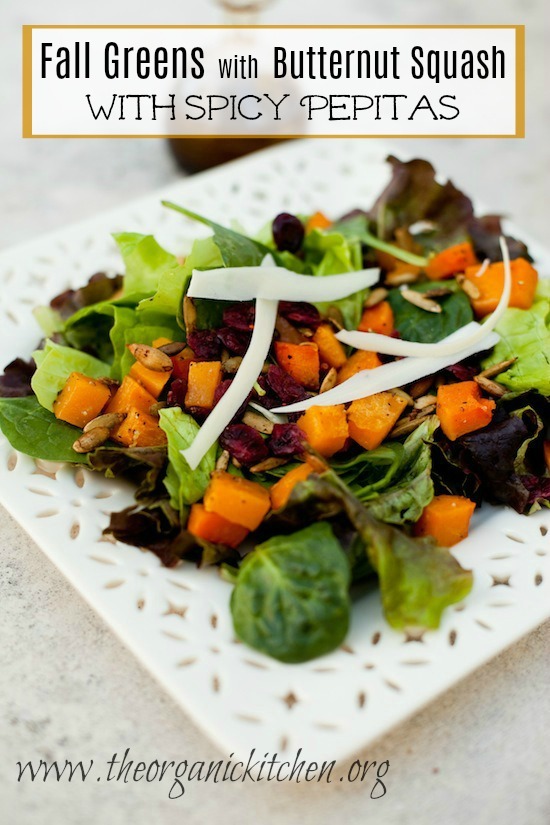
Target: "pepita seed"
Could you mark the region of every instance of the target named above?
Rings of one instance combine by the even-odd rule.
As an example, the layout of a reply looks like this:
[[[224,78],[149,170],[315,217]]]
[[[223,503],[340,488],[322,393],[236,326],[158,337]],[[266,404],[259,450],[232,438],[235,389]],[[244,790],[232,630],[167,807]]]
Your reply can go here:
[[[425,414],[414,417],[409,416],[403,419],[393,428],[388,437],[390,438],[397,438],[409,434],[419,427],[422,423],[430,418],[431,414]]]
[[[390,391],[395,395],[402,398],[408,406],[413,406],[414,402],[413,398],[406,392],[400,388],[397,388]]]
[[[258,473],[262,472],[282,466],[287,463],[288,463],[288,459],[284,458],[270,457],[261,462],[249,468],[252,473]]]
[[[227,450],[223,450],[218,458],[216,462],[215,469],[219,471],[225,471],[229,465],[230,455]]]
[[[185,349],[186,345],[184,342],[171,342],[166,344],[159,347],[158,349],[162,352],[170,357],[177,355]]]
[[[425,395],[417,398],[414,402],[414,408],[418,410],[423,410],[426,408],[436,404],[438,398],[434,395]]]
[[[484,390],[489,394],[495,397],[500,398],[508,392],[507,388],[501,384],[490,379],[482,375],[479,375],[474,377],[475,382]]]
[[[243,422],[257,431],[263,434],[271,434],[273,431],[274,423],[255,411],[246,411],[242,419]]]
[[[154,347],[143,344],[129,344],[128,348],[138,363],[151,370],[161,372],[168,372],[172,370],[173,366],[170,357],[160,350]]]
[[[419,273],[411,272],[390,272],[385,275],[384,284],[391,286],[399,286],[414,283],[419,279]]]
[[[508,359],[491,366],[481,372],[480,375],[485,378],[492,378],[501,373],[505,371],[517,361],[517,357],[513,357],[515,358]]]
[[[162,401],[163,402],[156,402],[151,405],[149,409],[149,414],[155,417],[158,417],[159,415],[160,410],[166,407],[166,402]]]
[[[388,290],[382,287],[378,287],[373,289],[365,302],[365,307],[370,308],[377,305],[386,299],[388,295]]]
[[[242,357],[238,356],[234,356],[228,358],[222,362],[224,372],[230,374],[235,374],[238,370],[242,362]]]
[[[323,380],[320,387],[319,394],[326,392],[332,389],[336,386],[338,372],[333,366],[328,371]]]
[[[85,433],[73,443],[72,447],[75,452],[80,453],[87,453],[102,445],[110,437],[110,430],[106,427],[97,427]]]
[[[440,297],[444,297],[448,295],[452,292],[449,288],[445,287],[437,287],[425,291],[421,294],[426,298],[431,299]]]
[[[186,295],[183,300],[183,316],[187,340],[196,328],[197,316],[197,311],[193,300]]]
[[[345,325],[343,316],[341,311],[338,306],[331,305],[328,309],[326,316],[329,321],[339,330],[344,329]]]
[[[464,275],[457,275],[456,280],[463,292],[472,300],[476,300],[480,298],[481,294],[480,290],[473,282],[468,279],[466,279]]]
[[[433,377],[430,376],[419,380],[413,383],[409,388],[409,393],[412,398],[415,399],[425,395],[432,385],[433,381]]]
[[[87,433],[99,427],[103,427],[109,430],[118,425],[123,421],[126,416],[126,413],[105,413],[89,421],[83,428],[83,432]]]
[[[401,294],[404,299],[410,303],[425,311],[438,314],[442,312],[442,307],[432,299],[427,298],[421,293],[406,288],[401,290]]]

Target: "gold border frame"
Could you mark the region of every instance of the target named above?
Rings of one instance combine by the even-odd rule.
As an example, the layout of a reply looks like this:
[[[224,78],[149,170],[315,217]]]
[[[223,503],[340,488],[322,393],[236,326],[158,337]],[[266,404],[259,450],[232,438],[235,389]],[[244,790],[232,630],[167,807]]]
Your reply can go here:
[[[399,139],[433,139],[473,138],[482,139],[512,139],[525,137],[525,25],[505,24],[445,24],[423,24],[323,25],[264,25],[260,26],[246,25],[229,26],[225,25],[182,25],[154,24],[150,25],[124,24],[60,24],[23,25],[22,33],[22,137],[37,139],[66,138],[75,139],[154,139],[184,138],[189,139],[282,139],[306,138]],[[480,135],[464,134],[439,135],[429,134],[368,134],[362,135],[288,134],[261,135],[241,134],[219,135],[158,134],[91,135],[55,134],[34,135],[32,129],[32,29],[352,29],[515,29],[516,84],[515,91],[515,134]]]

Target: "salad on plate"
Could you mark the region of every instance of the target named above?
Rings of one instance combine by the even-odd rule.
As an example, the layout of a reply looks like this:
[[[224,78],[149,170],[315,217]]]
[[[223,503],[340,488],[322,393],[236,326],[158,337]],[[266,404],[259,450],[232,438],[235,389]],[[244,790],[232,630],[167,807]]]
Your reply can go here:
[[[170,202],[164,206],[211,227],[212,235],[195,241],[185,260],[161,248],[152,235],[125,233],[114,235],[124,263],[124,275],[95,274],[81,289],[69,289],[34,311],[44,337],[29,361],[15,359],[0,378],[0,427],[13,448],[40,460],[75,463],[134,483],[135,504],[111,515],[106,532],[120,542],[149,549],[168,567],[188,560],[203,566],[215,565],[232,585],[231,612],[238,639],[283,662],[300,663],[322,655],[344,643],[353,601],[377,586],[385,616],[391,627],[436,629],[445,608],[466,598],[472,586],[472,573],[461,566],[450,549],[467,536],[473,511],[484,503],[507,505],[526,515],[550,504],[550,281],[540,278],[526,245],[503,235],[499,216],[476,217],[470,200],[450,182],[440,184],[430,163],[417,159],[405,163],[391,156],[392,179],[373,205],[341,216],[279,214],[253,238],[238,228],[227,228]]]

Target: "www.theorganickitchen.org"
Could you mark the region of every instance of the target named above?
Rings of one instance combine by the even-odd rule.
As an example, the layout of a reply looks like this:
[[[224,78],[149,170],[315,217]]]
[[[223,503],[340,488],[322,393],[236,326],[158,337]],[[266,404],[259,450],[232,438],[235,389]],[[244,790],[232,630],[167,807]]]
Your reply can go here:
[[[187,783],[204,782],[215,784],[222,782],[270,782],[323,783],[343,782],[363,784],[369,792],[370,799],[379,799],[387,793],[386,779],[390,766],[388,759],[380,762],[356,759],[350,763],[337,766],[336,760],[317,762],[304,760],[301,747],[292,758],[266,753],[262,756],[252,749],[246,762],[234,758],[234,753],[228,759],[208,762],[197,760],[156,760],[146,763],[132,758],[128,747],[122,756],[116,753],[102,764],[107,771],[93,770],[95,759],[84,761],[54,760],[49,762],[42,760],[16,761],[18,782],[102,782],[121,782],[125,784],[143,781],[148,783],[163,782],[170,785],[168,799],[177,799],[185,794]]]

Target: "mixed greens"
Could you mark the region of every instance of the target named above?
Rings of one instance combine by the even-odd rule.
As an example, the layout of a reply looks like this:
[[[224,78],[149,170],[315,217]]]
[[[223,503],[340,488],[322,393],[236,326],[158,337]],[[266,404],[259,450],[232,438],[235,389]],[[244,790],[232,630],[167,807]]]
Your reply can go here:
[[[468,596],[473,575],[462,567],[448,549],[466,536],[473,510],[484,502],[506,504],[525,514],[550,505],[550,282],[539,279],[525,244],[502,235],[498,216],[475,217],[470,200],[450,183],[439,184],[428,162],[390,160],[393,178],[369,211],[356,210],[334,221],[323,215],[278,215],[254,239],[173,204],[164,205],[211,227],[212,236],[196,241],[185,261],[161,248],[152,236],[124,232],[115,236],[124,264],[124,275],[95,274],[83,288],[64,292],[34,313],[45,337],[29,362],[16,358],[0,378],[0,427],[14,448],[37,459],[79,463],[112,477],[126,477],[135,484],[135,505],[111,515],[107,531],[119,541],[150,549],[169,567],[186,560],[218,567],[232,585],[231,608],[236,635],[249,645],[286,663],[303,662],[331,651],[345,640],[358,583],[377,584],[386,618],[392,627],[438,628],[444,609]],[[407,342],[437,347],[418,351]]]

